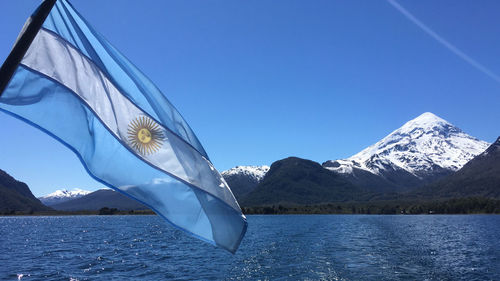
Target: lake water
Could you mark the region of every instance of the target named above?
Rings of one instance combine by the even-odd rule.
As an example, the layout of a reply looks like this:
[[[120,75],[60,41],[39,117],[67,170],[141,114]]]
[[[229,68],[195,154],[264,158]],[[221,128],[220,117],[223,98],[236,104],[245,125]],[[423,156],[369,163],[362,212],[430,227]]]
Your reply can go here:
[[[82,216],[60,217],[0,217],[0,280],[18,280],[18,274],[23,274],[20,280],[500,280],[500,216],[490,215],[443,215],[399,216],[355,215],[293,215],[287,216],[248,216],[249,228],[238,252],[234,255],[191,237],[175,229],[156,216]]]

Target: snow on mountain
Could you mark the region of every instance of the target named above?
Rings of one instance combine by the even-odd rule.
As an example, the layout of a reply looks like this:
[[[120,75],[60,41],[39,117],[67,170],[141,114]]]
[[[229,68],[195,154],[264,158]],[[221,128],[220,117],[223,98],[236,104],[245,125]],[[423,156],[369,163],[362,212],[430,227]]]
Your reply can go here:
[[[41,202],[48,206],[64,202],[69,200],[76,199],[91,193],[91,191],[84,190],[76,188],[71,191],[69,191],[66,189],[61,189],[49,194],[38,198]]]
[[[353,173],[353,169],[359,169],[383,176],[388,171],[405,171],[415,176],[419,179],[436,172],[451,171],[456,171],[466,164],[469,160],[483,152],[489,145],[488,143],[477,139],[469,135],[445,120],[431,113],[427,112],[408,122],[381,140],[349,158],[344,160],[328,161],[324,164],[324,168],[343,174]]]
[[[263,178],[270,168],[269,166],[237,166],[228,170],[222,172],[221,175],[225,178],[231,176],[238,175],[242,175],[253,178],[257,181],[259,181]]]
[[[260,182],[264,177],[270,168],[269,166],[238,166],[222,172],[221,174],[231,189],[236,199],[240,199],[255,189]]]

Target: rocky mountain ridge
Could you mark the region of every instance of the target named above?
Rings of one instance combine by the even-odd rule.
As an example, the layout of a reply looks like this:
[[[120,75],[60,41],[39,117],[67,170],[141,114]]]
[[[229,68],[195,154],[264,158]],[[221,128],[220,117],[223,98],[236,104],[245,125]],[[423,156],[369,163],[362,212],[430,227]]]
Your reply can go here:
[[[470,161],[454,174],[432,183],[415,192],[419,197],[428,198],[438,197],[443,198],[468,197],[500,198],[500,137],[482,153],[474,158]]]
[[[238,166],[222,172],[221,174],[230,187],[236,199],[242,198],[255,189],[256,187],[262,180],[271,167],[268,166]]]

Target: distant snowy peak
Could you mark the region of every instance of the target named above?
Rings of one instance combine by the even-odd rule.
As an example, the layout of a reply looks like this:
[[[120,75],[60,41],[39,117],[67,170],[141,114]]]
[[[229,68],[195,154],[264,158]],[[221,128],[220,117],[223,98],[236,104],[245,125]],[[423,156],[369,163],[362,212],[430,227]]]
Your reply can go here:
[[[231,176],[238,175],[242,175],[250,177],[254,179],[259,182],[264,178],[265,174],[269,171],[270,167],[268,166],[237,166],[235,167],[230,169],[222,172],[221,175],[225,178]]]
[[[408,122],[381,140],[349,158],[344,160],[328,161],[325,168],[341,173],[352,173],[354,168],[362,169],[379,175],[388,170],[404,170],[416,176],[420,177],[437,170],[446,170],[455,171],[459,169],[475,156],[485,151],[489,144],[468,135],[447,121],[431,113],[427,112]]]
[[[49,194],[42,197],[40,198],[57,198],[72,197],[70,198],[76,197],[80,197],[88,194],[92,192],[90,191],[84,190],[76,188],[71,191],[70,191],[66,189],[57,190],[54,192]]]
[[[76,199],[91,193],[91,191],[84,190],[76,188],[70,191],[66,189],[57,190],[54,192],[44,196],[37,198],[41,201],[46,205],[52,205],[64,202],[69,200]]]

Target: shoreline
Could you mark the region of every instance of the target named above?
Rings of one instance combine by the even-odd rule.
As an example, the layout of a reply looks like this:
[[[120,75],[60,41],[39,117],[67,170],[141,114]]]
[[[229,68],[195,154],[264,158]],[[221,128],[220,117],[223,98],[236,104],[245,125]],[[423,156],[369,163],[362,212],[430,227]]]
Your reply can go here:
[[[445,214],[500,214],[500,200],[496,199],[480,197],[470,197],[466,198],[457,198],[437,200],[430,200],[420,199],[399,201],[393,200],[386,200],[359,202],[355,201],[317,204],[293,204],[287,203],[271,204],[256,206],[247,206],[241,207],[242,213],[246,215],[281,215],[336,214],[397,215],[419,215],[426,214],[430,215]],[[140,210],[120,210],[116,208],[104,207],[98,210],[74,211],[68,211],[46,210],[41,211],[31,210],[6,210],[0,212],[0,216],[68,216],[91,215],[155,215],[156,213],[150,209]]]

